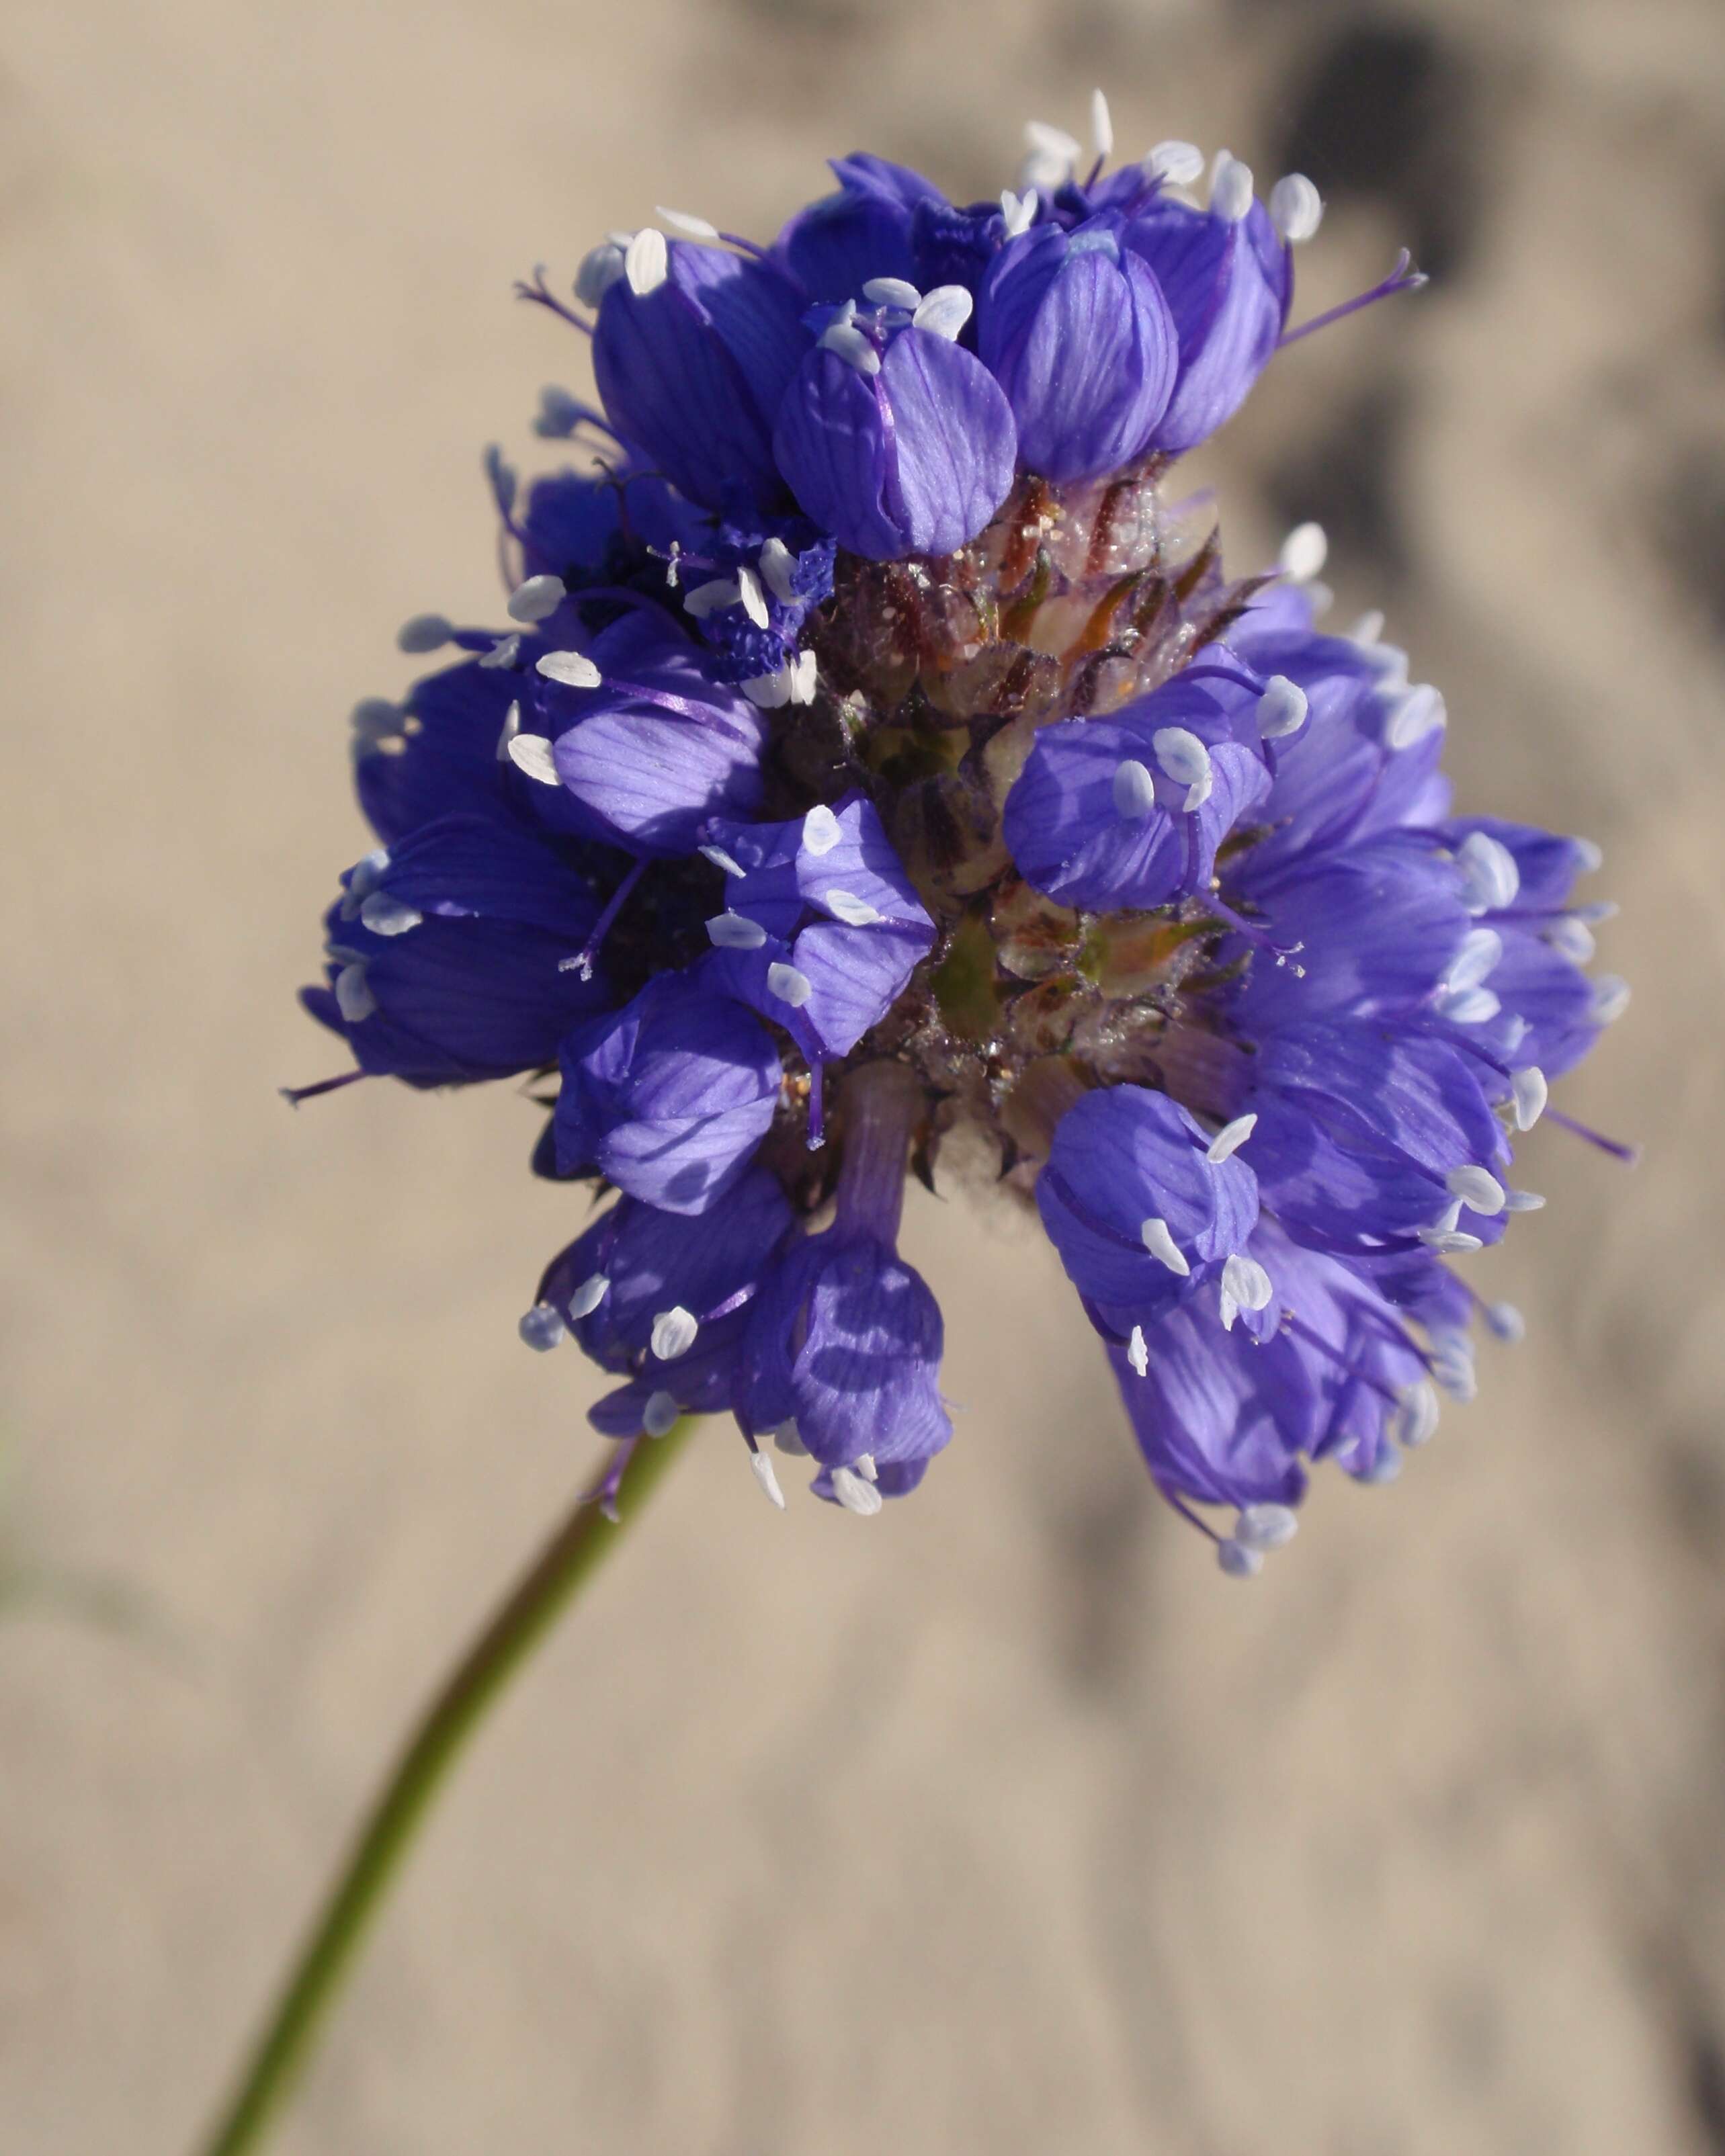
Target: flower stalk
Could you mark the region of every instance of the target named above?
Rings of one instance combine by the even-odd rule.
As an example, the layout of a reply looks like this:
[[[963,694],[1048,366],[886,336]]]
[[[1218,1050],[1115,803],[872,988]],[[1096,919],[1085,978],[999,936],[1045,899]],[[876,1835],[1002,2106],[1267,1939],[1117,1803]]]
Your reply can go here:
[[[337,1997],[434,1804],[473,1736],[512,1677],[588,1583],[682,1448],[696,1423],[685,1416],[660,1440],[635,1440],[619,1477],[611,1462],[597,1482],[587,1487],[430,1702],[372,1807],[296,1959],[226,2107],[201,2149],[201,2156],[240,2156],[259,2147],[308,2061]],[[614,1503],[614,1519],[600,1508],[602,1494]]]

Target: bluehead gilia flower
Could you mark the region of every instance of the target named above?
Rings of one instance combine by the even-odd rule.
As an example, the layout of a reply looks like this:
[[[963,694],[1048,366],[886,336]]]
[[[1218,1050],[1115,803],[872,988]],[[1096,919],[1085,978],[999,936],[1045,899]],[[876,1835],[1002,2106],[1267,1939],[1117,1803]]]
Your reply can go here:
[[[1168,470],[1242,403],[1291,331],[1294,248],[1317,231],[1322,204],[1299,175],[1260,197],[1241,162],[1178,142],[1117,166],[1100,96],[1095,154],[1039,126],[1016,184],[991,203],[955,204],[920,174],[863,154],[834,163],[835,187],[762,247],[672,213],[586,255],[568,305],[538,278],[523,291],[591,337],[600,407],[547,390],[534,429],[580,459],[526,488],[494,451],[486,461],[511,578],[501,620],[480,627],[416,617],[403,649],[450,654],[398,701],[367,699],[353,717],[357,790],[381,844],[346,875],[326,921],[328,979],[305,998],[368,1075],[435,1086],[526,1073],[547,1117],[534,1169],[614,1197],[544,1275],[521,1332],[541,1350],[569,1336],[619,1381],[591,1418],[626,1456],[685,1412],[733,1414],[762,1488],[783,1505],[775,1459],[808,1457],[819,1496],[865,1515],[915,1487],[949,1438],[937,1300],[896,1248],[906,1174],[934,1178],[960,1125],[987,1133],[1007,1193],[1035,1209],[1111,1368],[1153,1479],[1240,1575],[1291,1535],[1314,1462],[1380,1483],[1435,1430],[1440,1393],[1471,1394],[1474,1319],[1512,1338],[1515,1313],[1479,1304],[1455,1265],[1542,1202],[1514,1185],[1514,1147],[1627,993],[1585,973],[1601,908],[1572,896],[1599,857],[1585,843],[1454,808],[1441,767],[1445,707],[1373,624],[1325,628],[1322,534],[1301,526],[1270,573],[1230,582],[1216,540],[1169,504]],[[1404,262],[1364,302],[1419,282]]]

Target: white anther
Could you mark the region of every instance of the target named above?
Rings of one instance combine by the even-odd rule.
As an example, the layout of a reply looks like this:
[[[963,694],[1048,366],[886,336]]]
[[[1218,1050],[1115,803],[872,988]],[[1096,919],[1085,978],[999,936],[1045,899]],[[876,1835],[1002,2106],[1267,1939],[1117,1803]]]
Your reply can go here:
[[[747,615],[758,628],[767,629],[769,620],[768,608],[760,579],[755,571],[745,566],[740,568],[737,574],[737,582],[742,604]]]
[[[404,714],[401,707],[386,698],[372,696],[362,699],[352,708],[350,716],[355,755],[362,755],[383,741],[402,737]]]
[[[801,838],[801,850],[818,857],[826,855],[840,843],[843,837],[842,828],[831,808],[824,805],[818,805],[809,811],[803,819]]]
[[[1543,939],[1553,951],[1573,964],[1580,967],[1585,966],[1596,953],[1596,941],[1588,923],[1576,916],[1567,916],[1548,924],[1543,931]]]
[[[1432,1374],[1435,1381],[1452,1396],[1465,1404],[1475,1397],[1477,1388],[1472,1343],[1463,1332],[1445,1328],[1433,1334]]]
[[[511,762],[529,778],[545,785],[559,786],[562,782],[555,763],[552,744],[545,736],[518,732],[507,739],[506,752]]]
[[[934,288],[921,300],[913,315],[911,326],[939,336],[949,341],[956,341],[970,318],[973,305],[972,295],[963,285],[947,285]]]
[[[1159,1216],[1145,1218],[1141,1225],[1141,1239],[1147,1250],[1168,1269],[1179,1276],[1188,1276],[1190,1271],[1189,1263],[1175,1243],[1167,1222]]]
[[[837,320],[828,326],[819,339],[820,347],[832,352],[862,374],[871,377],[880,372],[880,354],[867,335],[850,323]]]
[[[1117,766],[1112,783],[1112,798],[1116,814],[1124,820],[1138,820],[1148,816],[1156,805],[1153,776],[1146,766],[1136,759],[1125,759]]]
[[[655,228],[647,226],[634,234],[624,253],[624,270],[631,290],[638,296],[647,296],[665,281],[669,270],[668,248],[664,234]]]
[[[604,1298],[610,1285],[608,1276],[602,1272],[596,1272],[573,1291],[567,1300],[567,1309],[571,1321],[578,1321],[590,1315]]]
[[[1321,523],[1307,521],[1289,531],[1280,551],[1278,567],[1281,574],[1292,582],[1307,584],[1321,574],[1327,557],[1327,536]]]
[[[1498,1301],[1484,1306],[1484,1319],[1489,1329],[1496,1337],[1507,1344],[1517,1345],[1524,1341],[1527,1329],[1525,1318],[1517,1306],[1507,1301]]]
[[[383,891],[373,891],[363,898],[359,907],[359,918],[365,927],[380,937],[392,937],[406,932],[421,924],[424,916],[419,910],[398,897]]]
[[[1221,1315],[1224,1330],[1230,1330],[1235,1317],[1240,1310],[1255,1312],[1267,1306],[1274,1292],[1271,1280],[1264,1268],[1255,1260],[1240,1254],[1231,1255],[1224,1263],[1220,1284]]]
[[[1471,913],[1505,909],[1512,904],[1520,890],[1520,873],[1515,857],[1503,844],[1483,831],[1470,832],[1456,850],[1456,862],[1463,875],[1462,902]]]
[[[840,1466],[831,1470],[830,1480],[833,1494],[844,1509],[860,1517],[869,1517],[878,1513],[882,1508],[883,1498],[878,1488],[846,1467]]]
[[[1147,1374],[1148,1361],[1147,1344],[1142,1326],[1134,1325],[1126,1350],[1128,1363],[1136,1374],[1142,1378]]]
[[[1404,1446],[1416,1449],[1429,1441],[1435,1433],[1440,1419],[1440,1405],[1435,1388],[1429,1379],[1423,1378],[1402,1388],[1391,1423],[1392,1436]]]
[[[482,670],[498,670],[513,666],[519,656],[522,638],[516,633],[495,639],[490,651],[481,655],[476,662]]]
[[[1602,850],[1596,842],[1582,838],[1575,838],[1571,841],[1578,854],[1579,872],[1588,873],[1596,872],[1603,865],[1604,857]]]
[[[1631,991],[1626,981],[1614,976],[1602,976],[1595,982],[1593,988],[1590,1014],[1594,1021],[1601,1025],[1609,1024],[1622,1016],[1630,1004]]]
[[[518,1326],[519,1335],[523,1342],[536,1352],[543,1353],[555,1348],[566,1335],[567,1328],[560,1313],[550,1303],[538,1302],[521,1316]]]
[[[813,993],[813,985],[807,976],[793,965],[776,961],[768,966],[767,976],[767,988],[773,996],[794,1009],[800,1009],[809,1002]]]
[[[1450,992],[1476,988],[1487,978],[1501,960],[1503,948],[1502,937],[1494,929],[1481,927],[1471,929],[1464,937],[1444,976],[1444,987]]]
[[[649,1395],[644,1408],[642,1421],[643,1432],[650,1438],[660,1438],[667,1435],[678,1419],[680,1411],[675,1396],[668,1391],[658,1390]]]
[[[1280,235],[1290,246],[1310,240],[1320,228],[1324,204],[1314,183],[1303,174],[1293,173],[1283,177],[1274,184],[1268,200],[1269,213]]]
[[[896,308],[913,312],[921,304],[922,295],[916,286],[900,278],[885,276],[870,279],[861,286],[864,297],[876,305]]]
[[[1384,745],[1394,752],[1404,751],[1447,722],[1446,706],[1441,693],[1431,684],[1419,684],[1399,694],[1386,706],[1384,724]]]
[[[1217,1547],[1217,1562],[1223,1573],[1231,1578],[1245,1578],[1255,1577],[1262,1569],[1263,1557],[1260,1552],[1232,1538],[1224,1538],[1219,1542]]]
[[[1260,739],[1280,739],[1297,731],[1306,721],[1309,711],[1307,693],[1291,679],[1280,674],[1271,675],[1256,706],[1256,721]]]
[[[1461,1254],[1482,1248],[1481,1239],[1458,1229],[1462,1200],[1455,1197],[1435,1222],[1418,1230],[1419,1240],[1440,1255]]]
[[[1070,134],[1048,123],[1032,119],[1025,124],[1024,138],[1028,149],[1034,154],[1060,162],[1069,170],[1076,166],[1081,154],[1081,144]]]
[[[1528,1132],[1538,1123],[1546,1106],[1548,1096],[1548,1082],[1543,1071],[1538,1065],[1530,1065],[1512,1073],[1512,1094],[1515,1126],[1518,1132]]]
[[[657,1314],[653,1322],[649,1342],[651,1352],[657,1359],[666,1361],[675,1359],[688,1353],[694,1344],[699,1331],[698,1321],[691,1312],[679,1304]]]
[[[1505,1053],[1512,1057],[1517,1053],[1531,1029],[1530,1022],[1524,1017],[1518,1014],[1512,1014],[1506,1027]]]
[[[562,650],[543,653],[536,661],[536,671],[543,677],[566,687],[585,690],[598,685],[601,679],[599,670],[590,658],[578,651]]]
[[[782,603],[788,606],[796,603],[797,596],[793,582],[796,558],[783,540],[775,536],[768,539],[762,547],[758,559],[760,575],[766,586]]]
[[[1154,146],[1142,162],[1145,170],[1153,177],[1177,186],[1188,186],[1196,182],[1205,169],[1203,151],[1196,145],[1181,140],[1168,140]]]
[[[534,434],[542,439],[556,439],[570,438],[581,424],[583,415],[580,403],[569,392],[557,385],[546,385],[541,388],[538,410],[531,424]]]
[[[509,598],[506,609],[511,619],[529,624],[541,623],[555,613],[567,596],[567,588],[562,579],[548,573],[530,577],[515,589]]]
[[[1034,187],[1027,189],[1022,196],[1004,189],[999,198],[1004,218],[1004,236],[1008,240],[1019,236],[1029,229],[1034,219],[1038,205],[1038,192]]]
[[[1497,1015],[1501,1009],[1500,999],[1492,990],[1477,986],[1455,991],[1440,991],[1434,1005],[1438,1016],[1450,1023],[1466,1025],[1484,1024]]]
[[[750,1466],[761,1489],[775,1507],[782,1511],[786,1510],[786,1502],[770,1455],[752,1447],[748,1453]]]
[[[512,701],[506,711],[496,746],[495,755],[499,761],[511,760],[511,744],[519,735],[521,728],[521,708],[518,701]]]
[[[361,902],[373,892],[390,865],[391,857],[387,848],[375,848],[360,859],[348,873],[341,914],[343,920],[352,918]]]
[[[742,595],[740,582],[735,578],[716,578],[704,583],[687,591],[683,598],[684,608],[696,619],[704,619],[716,611],[739,603]]]
[[[1359,646],[1369,648],[1378,645],[1382,637],[1385,625],[1385,616],[1382,609],[1370,609],[1362,614],[1347,633],[1348,639]]]
[[[656,204],[655,213],[665,223],[691,238],[706,242],[717,241],[721,238],[717,228],[704,218]]]
[[[717,844],[701,844],[699,850],[703,857],[728,875],[741,877],[747,874],[742,866],[731,854]]]
[[[1447,1189],[1469,1209],[1481,1215],[1492,1216],[1503,1210],[1506,1194],[1499,1180],[1480,1165],[1467,1163],[1451,1168],[1445,1178]]]
[[[1091,113],[1092,142],[1096,159],[1103,162],[1111,155],[1114,146],[1114,132],[1107,99],[1099,86],[1091,94]]]
[[[577,273],[574,287],[578,299],[589,308],[597,308],[611,285],[626,275],[624,248],[608,239],[592,249],[581,262]]]
[[[820,901],[834,917],[849,926],[861,927],[879,924],[886,917],[870,902],[851,892],[840,888],[834,888],[820,894]]]
[[[484,467],[501,512],[506,517],[514,506],[519,485],[518,475],[505,459],[500,448],[495,444],[488,447],[484,454]]]
[[[789,701],[795,705],[807,705],[813,702],[816,690],[818,673],[816,654],[813,649],[804,649],[798,653],[787,669],[789,678]]]
[[[343,967],[336,976],[332,988],[340,1015],[349,1024],[357,1024],[372,1014],[377,1009],[376,1000],[369,987],[365,964],[353,962]]]
[[[761,947],[766,941],[766,932],[757,922],[743,915],[729,910],[707,920],[706,925],[710,939],[715,947],[724,949],[751,950]]]
[[[739,685],[745,696],[758,708],[765,710],[780,709],[792,700],[793,679],[792,669],[787,665],[769,675],[747,678]]]
[[[1381,1450],[1366,1470],[1363,1479],[1373,1486],[1387,1486],[1397,1481],[1402,1472],[1404,1463],[1401,1455],[1390,1448],[1387,1447]]]
[[[1172,726],[1158,729],[1153,736],[1153,747],[1161,768],[1172,779],[1188,787],[1183,808],[1187,814],[1194,811],[1209,798],[1214,785],[1214,771],[1209,751],[1199,737],[1184,727]]]
[[[878,1481],[878,1472],[874,1456],[867,1452],[858,1455],[852,1464],[855,1472],[870,1483]]]
[[[440,649],[449,643],[454,634],[454,625],[444,616],[438,613],[423,613],[411,618],[402,624],[397,634],[398,648],[406,654],[422,654]]]
[[[1225,150],[1219,151],[1212,164],[1209,208],[1213,215],[1230,223],[1243,221],[1252,206],[1255,182],[1250,168]]]
[[[1218,1165],[1229,1158],[1250,1136],[1258,1119],[1255,1112],[1249,1112],[1230,1121],[1216,1135],[1207,1149],[1205,1158],[1212,1165]]]
[[[1298,1527],[1297,1517],[1291,1507],[1279,1503],[1260,1502],[1244,1507],[1237,1516],[1233,1538],[1247,1548],[1267,1553],[1285,1547],[1296,1537]]]
[[[807,1448],[801,1438],[796,1419],[793,1416],[786,1419],[770,1433],[776,1450],[788,1456],[807,1456]]]
[[[1527,1191],[1510,1190],[1506,1192],[1505,1211],[1512,1214],[1534,1212],[1543,1209],[1547,1202],[1543,1195]]]

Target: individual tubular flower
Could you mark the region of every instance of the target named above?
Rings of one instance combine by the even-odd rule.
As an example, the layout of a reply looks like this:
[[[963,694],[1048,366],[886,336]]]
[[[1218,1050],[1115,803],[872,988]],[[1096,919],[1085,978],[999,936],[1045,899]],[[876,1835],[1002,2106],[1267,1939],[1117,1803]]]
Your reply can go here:
[[[901,1065],[881,1062],[856,1071],[847,1088],[845,1151],[833,1227],[786,1244],[763,1280],[749,1322],[737,1381],[737,1413],[751,1440],[774,1432],[784,1449],[807,1451],[818,1463],[815,1492],[859,1513],[878,1512],[882,1496],[906,1494],[920,1481],[932,1455],[948,1442],[952,1425],[937,1392],[943,1331],[938,1304],[920,1276],[896,1250],[910,1139],[922,1108],[920,1087]]]
[[[731,1189],[775,1118],[783,1073],[778,1054],[764,1028],[745,1008],[681,973],[655,976],[627,1006],[572,1030],[561,1045],[562,1084],[552,1125],[557,1168],[563,1176],[595,1170],[633,1197],[675,1214],[703,1212]]]
[[[1626,1000],[1624,984],[1586,973],[1605,907],[1572,896],[1594,849],[1454,805],[1443,767],[1446,708],[1373,620],[1324,632],[1322,533],[1300,526],[1270,576],[1230,581],[1218,534],[1179,506],[1167,468],[1232,413],[1278,346],[1420,280],[1409,272],[1289,331],[1293,246],[1317,228],[1317,191],[1290,175],[1259,204],[1250,172],[1224,153],[1203,209],[1185,197],[1205,160],[1178,141],[1116,164],[1106,100],[1097,100],[1093,151],[1045,126],[999,202],[955,205],[920,174],[861,155],[763,251],[685,216],[595,249],[571,310],[536,277],[523,295],[593,333],[603,412],[547,390],[533,428],[577,463],[525,485],[497,450],[485,459],[506,586],[495,625],[416,615],[398,640],[449,664],[353,715],[357,783],[379,839],[329,917],[329,980],[306,999],[371,1070],[427,1085],[526,1072],[545,1123],[531,1164],[560,1185],[599,1178],[622,1194],[548,1270],[521,1332],[538,1349],[572,1334],[619,1384],[593,1413],[623,1460],[684,1411],[733,1413],[757,1482],[779,1505],[778,1454],[812,1455],[817,1494],[858,1513],[914,1486],[948,1435],[935,1296],[896,1250],[906,1172],[934,1186],[960,1131],[991,1148],[1004,1194],[1038,1212],[1111,1362],[1152,1476],[1240,1576],[1290,1537],[1315,1463],[1378,1484],[1433,1431],[1438,1394],[1473,1395],[1476,1333],[1513,1340],[1521,1320],[1465,1284],[1467,1261],[1544,1200],[1517,1185],[1515,1155],[1543,1114],[1584,1134],[1548,1096]]]
[[[1174,321],[1153,274],[1139,257],[1122,249],[1118,216],[1087,218],[1069,232],[1055,224],[1041,225],[1009,242],[990,265],[981,290],[977,320],[978,352],[1004,391],[1016,425],[1019,459],[1028,470],[1055,481],[1086,480],[1124,468],[1147,449],[1173,388],[1179,343]]]
[[[882,562],[915,553],[948,554],[978,535],[1004,501],[1013,484],[1016,433],[1007,398],[983,365],[954,340],[971,312],[971,296],[961,288],[893,291],[860,313],[851,300],[831,314],[814,350],[804,358],[780,406],[773,446],[779,465],[804,513],[851,553]]]

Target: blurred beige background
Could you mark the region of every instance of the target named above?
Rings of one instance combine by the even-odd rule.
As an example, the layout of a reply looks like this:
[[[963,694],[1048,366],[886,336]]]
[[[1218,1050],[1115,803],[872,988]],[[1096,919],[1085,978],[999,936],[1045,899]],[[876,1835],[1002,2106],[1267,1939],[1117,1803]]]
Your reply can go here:
[[[0,46],[0,439],[4,444],[4,1357],[0,1358],[0,2156],[175,2156],[189,2146],[406,1714],[588,1467],[586,1368],[520,1350],[513,1322],[583,1201],[526,1177],[536,1117],[506,1087],[454,1097],[367,1086],[288,1113],[273,1089],[336,1067],[291,993],[316,968],[320,909],[363,839],[347,791],[345,712],[408,679],[390,634],[412,610],[497,611],[479,449],[523,451],[540,382],[581,383],[578,341],[508,296],[511,278],[668,203],[764,235],[854,146],[918,162],[963,198],[1005,182],[1032,112],[1078,130],[1101,80],[1126,155],[1177,133],[1275,170],[1296,153],[1334,198],[1301,311],[1372,281],[1406,237],[1438,284],[1286,357],[1213,461],[1239,566],[1306,514],[1330,524],[1343,619],[1378,601],[1449,700],[1462,798],[1594,836],[1625,915],[1602,937],[1637,1004],[1563,1104],[1648,1146],[1635,1173],[1543,1128],[1527,1173],[1554,1202],[1478,1275],[1527,1312],[1527,1345],[1485,1352],[1482,1396],[1390,1491],[1320,1481],[1298,1544],[1242,1590],[1152,1498],[1081,1321],[1033,1235],[963,1194],[913,1206],[910,1245],[946,1298],[961,1437],[916,1501],[869,1524],[806,1502],[772,1514],[717,1426],[488,1732],[431,1832],[280,2143],[283,2156],[471,2156],[478,2150],[906,2156],[1676,2156],[1725,2150],[1725,1288],[1721,1277],[1721,647],[1725,608],[1725,23],[1714,0],[1455,0],[1374,13],[1275,0],[633,0],[11,2]]]

